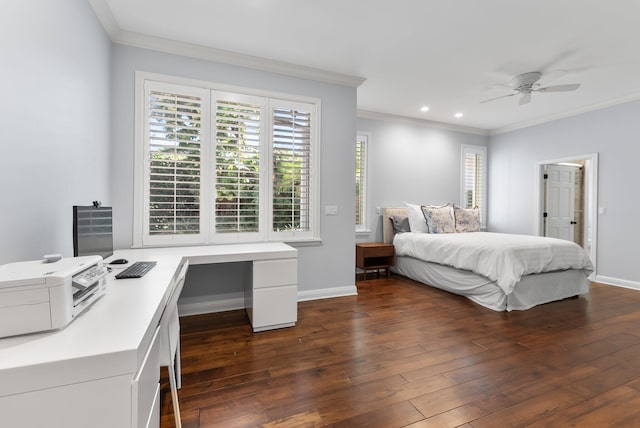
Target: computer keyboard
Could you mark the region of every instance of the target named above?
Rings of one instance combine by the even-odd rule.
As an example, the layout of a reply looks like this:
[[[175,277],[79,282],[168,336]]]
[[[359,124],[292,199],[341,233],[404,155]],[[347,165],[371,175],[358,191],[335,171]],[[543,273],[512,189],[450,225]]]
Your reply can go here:
[[[130,266],[115,276],[116,279],[140,278],[143,276],[156,265],[157,262],[153,261],[140,261],[134,263]]]

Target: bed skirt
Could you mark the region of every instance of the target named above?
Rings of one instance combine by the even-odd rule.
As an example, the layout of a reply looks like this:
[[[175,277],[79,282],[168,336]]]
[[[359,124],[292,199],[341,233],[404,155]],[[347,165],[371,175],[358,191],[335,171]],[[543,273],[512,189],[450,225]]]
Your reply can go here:
[[[481,275],[447,266],[423,261],[411,257],[397,256],[392,271],[417,281],[446,291],[465,296],[475,302],[483,306],[496,311],[526,310],[537,305],[589,293],[590,281],[584,270],[566,270],[523,276],[515,287],[512,293],[508,295],[493,281]]]

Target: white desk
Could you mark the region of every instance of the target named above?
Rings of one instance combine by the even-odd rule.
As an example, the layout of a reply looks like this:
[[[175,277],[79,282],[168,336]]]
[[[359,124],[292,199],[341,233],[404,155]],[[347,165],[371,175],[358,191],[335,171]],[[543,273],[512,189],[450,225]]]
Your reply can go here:
[[[297,320],[297,250],[283,243],[260,243],[252,244],[156,248],[150,249],[118,250],[111,259],[124,258],[130,261],[151,260],[161,256],[181,257],[188,260],[189,265],[227,263],[248,261],[252,263],[252,269],[245,286],[245,307],[254,332],[286,327],[294,326]]]
[[[64,329],[57,331],[0,339],[0,416],[2,425],[14,427],[106,427],[159,427],[159,370],[157,328],[168,299],[180,276],[186,274],[185,264],[220,263],[242,261],[253,261],[251,281],[246,290],[247,311],[255,331],[294,325],[297,320],[297,296],[291,307],[291,292],[297,295],[297,251],[283,243],[170,248],[117,251],[113,258],[124,257],[131,261],[156,260],[158,264],[141,279],[115,280],[112,273],[108,278],[106,295]],[[284,305],[287,318],[276,314]]]

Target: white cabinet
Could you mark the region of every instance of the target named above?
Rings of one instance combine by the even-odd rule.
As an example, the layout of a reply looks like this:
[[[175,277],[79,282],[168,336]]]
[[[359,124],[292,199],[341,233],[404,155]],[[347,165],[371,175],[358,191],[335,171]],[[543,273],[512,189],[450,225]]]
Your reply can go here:
[[[0,397],[0,415],[2,415],[2,426],[13,427],[42,427],[57,428],[80,427],[105,428],[120,427],[159,427],[159,369],[157,332],[137,373],[125,374],[117,376],[60,386]]]
[[[293,326],[297,321],[297,258],[288,259],[258,260],[253,262],[251,277],[245,288],[245,307],[253,328],[254,332]]]
[[[39,390],[26,393],[0,397],[0,413],[3,427],[47,427],[51,428],[84,427],[105,428],[130,426],[131,412],[131,394],[126,392],[131,390],[131,376],[122,375],[115,377]]]

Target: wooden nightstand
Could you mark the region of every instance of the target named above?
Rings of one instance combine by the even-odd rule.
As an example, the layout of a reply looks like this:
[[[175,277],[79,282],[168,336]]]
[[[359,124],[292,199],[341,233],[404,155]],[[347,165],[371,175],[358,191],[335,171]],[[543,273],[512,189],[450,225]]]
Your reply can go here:
[[[387,244],[379,242],[369,242],[365,243],[356,243],[356,267],[362,269],[364,273],[364,280],[366,280],[366,274],[367,270],[376,270],[378,274],[380,269],[385,269],[388,278],[390,276],[390,272],[389,268],[394,265],[395,257],[394,248],[392,244]]]

